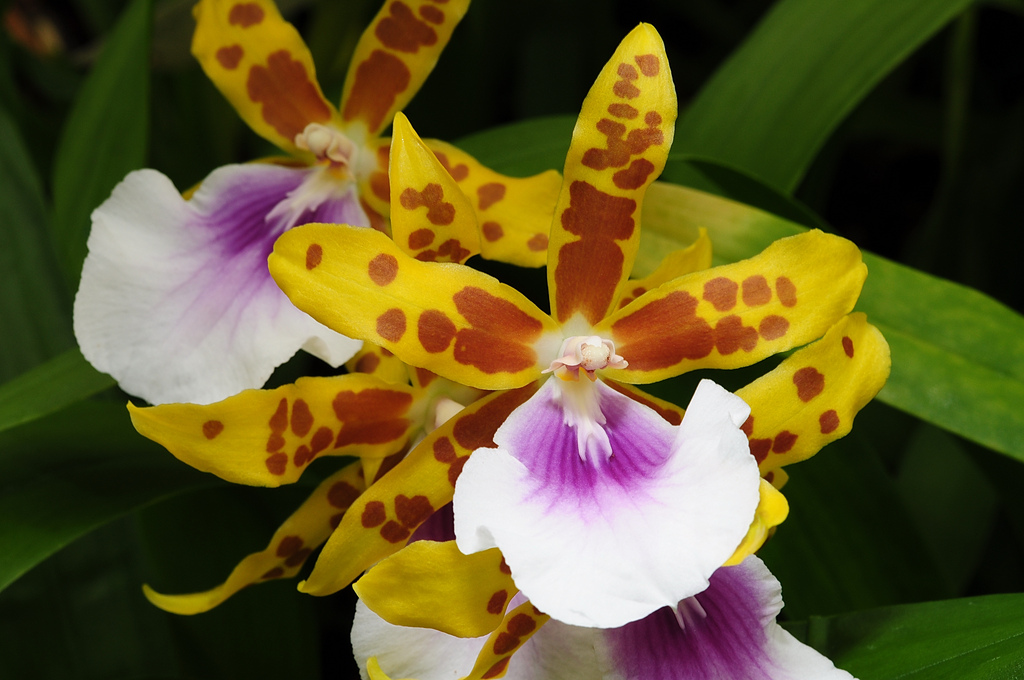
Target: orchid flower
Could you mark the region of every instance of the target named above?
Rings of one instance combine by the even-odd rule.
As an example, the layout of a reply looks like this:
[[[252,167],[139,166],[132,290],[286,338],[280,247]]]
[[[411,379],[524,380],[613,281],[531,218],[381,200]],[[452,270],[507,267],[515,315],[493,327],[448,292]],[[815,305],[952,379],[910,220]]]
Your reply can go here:
[[[275,368],[302,347],[337,368],[359,349],[361,342],[329,330],[292,306],[270,277],[265,262],[277,235],[303,222],[336,222],[388,231],[391,196],[387,171],[390,140],[378,136],[424,82],[469,4],[469,0],[387,0],[357,45],[338,109],[325,99],[316,81],[311,55],[296,30],[283,19],[271,0],[202,0],[195,8],[197,24],[191,49],[207,74],[252,129],[292,157],[219,168],[183,197],[166,177],[153,170],[133,171],[95,212],[74,315],[75,333],[84,356],[97,368],[112,375],[126,391],[154,403],[219,401],[244,389],[262,386]],[[431,141],[430,148],[472,200],[480,228],[460,241],[433,239],[430,228],[414,234],[423,259],[449,249],[534,267],[543,264],[551,209],[560,183],[554,171],[523,180],[497,175],[451,145]],[[401,196],[404,205],[433,207],[435,194]]]
[[[467,266],[418,262],[378,232],[333,225],[305,225],[279,237],[269,261],[272,275],[296,305],[339,333],[377,343],[404,361],[461,384],[495,391],[471,404],[425,438],[402,462],[368,489],[345,514],[301,590],[315,594],[333,593],[408,542],[387,530],[410,504],[434,510],[454,500],[456,542],[463,552],[483,555],[500,551],[516,586],[547,616],[572,625],[615,629],[702,592],[720,566],[742,562],[779,520],[774,488],[760,476],[743,432],[765,434],[789,424],[751,412],[741,400],[710,383],[695,395],[693,423],[672,422],[678,413],[630,384],[653,382],[695,369],[741,367],[820,338],[852,309],[867,273],[857,249],[847,240],[815,231],[779,241],[749,261],[673,277],[635,295],[628,278],[638,246],[640,209],[645,190],[665,165],[676,115],[676,99],[661,39],[652,27],[642,24],[624,40],[586,98],[573,137],[548,244],[548,280],[552,314],[545,314],[517,291]],[[816,411],[821,438],[836,434],[859,407],[841,388],[832,390],[835,405],[820,399],[827,384],[823,367],[803,366],[789,377],[800,405]],[[772,450],[785,457],[807,433],[788,430],[772,439]],[[884,374],[878,350],[848,353],[849,367],[858,356],[870,374]],[[459,460],[463,471],[454,485],[447,472]],[[777,374],[772,386],[785,386]]]

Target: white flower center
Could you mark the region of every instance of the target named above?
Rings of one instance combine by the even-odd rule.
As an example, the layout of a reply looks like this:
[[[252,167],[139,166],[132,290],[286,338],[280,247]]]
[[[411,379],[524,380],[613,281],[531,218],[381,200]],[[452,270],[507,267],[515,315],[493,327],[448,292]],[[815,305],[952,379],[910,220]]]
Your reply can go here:
[[[625,368],[629,365],[622,357],[616,354],[613,341],[596,336],[571,336],[564,341],[560,350],[560,358],[554,360],[544,373],[552,372],[562,380],[578,382],[581,368],[590,381],[596,380],[595,371],[606,368]]]
[[[296,135],[294,142],[297,147],[303,150],[309,151],[315,155],[319,161],[328,161],[335,165],[347,168],[351,165],[356,151],[356,144],[341,132],[335,128],[316,123],[309,123],[302,132]]]

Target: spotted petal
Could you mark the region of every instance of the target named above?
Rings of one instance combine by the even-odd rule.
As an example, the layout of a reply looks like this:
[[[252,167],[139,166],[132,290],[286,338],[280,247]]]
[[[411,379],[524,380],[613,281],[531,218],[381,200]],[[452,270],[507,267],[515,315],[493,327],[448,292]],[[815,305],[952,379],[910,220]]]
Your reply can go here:
[[[425,404],[415,402],[416,391],[411,387],[389,384],[367,375],[351,374],[328,378],[300,378],[296,383],[269,390],[249,390],[212,405],[168,404],[146,408],[128,407],[138,432],[164,446],[183,462],[232,482],[271,487],[296,481],[314,458],[325,455],[349,455],[383,458],[402,450],[417,427],[423,426]]]
[[[295,138],[309,123],[338,124],[341,120],[337,111],[324,97],[317,82],[312,58],[307,47],[293,26],[284,20],[272,0],[203,0],[193,8],[197,24],[191,49],[208,76],[255,132],[284,150],[312,161],[313,156],[295,146]]]
[[[307,225],[290,231],[278,240],[269,261],[273,276],[295,304],[331,328],[381,345],[410,365],[423,367],[456,382],[484,389],[503,389],[521,386],[539,377],[545,367],[540,358],[554,356],[562,338],[555,336],[555,323],[517,291],[480,272],[454,264],[420,262],[407,256],[388,237],[374,231],[330,225]]]
[[[432,70],[455,28],[467,10],[470,0],[387,0],[360,39],[352,58],[343,93],[341,107],[343,119],[351,128],[362,127],[366,136],[376,135],[391,123],[394,114],[408,103]]]
[[[604,424],[583,423],[569,412],[569,395],[562,392],[562,381],[550,379],[532,399],[512,414],[493,436],[498,448],[476,450],[466,465],[454,495],[456,541],[466,554],[498,546],[505,557],[516,583],[541,610],[568,624],[599,627],[620,626],[705,589],[708,577],[732,555],[750,526],[758,500],[758,474],[739,426],[749,413],[745,404],[710,381],[704,381],[696,392],[679,429],[670,425],[654,412],[598,382],[593,385]],[[594,455],[589,443],[603,439],[611,455]],[[592,427],[586,458],[579,443],[583,428]]]
[[[606,371],[609,377],[628,383],[649,383],[698,368],[734,368],[749,365],[771,355],[817,339],[854,306],[867,273],[856,245],[844,239],[815,230],[777,241],[760,254],[747,260],[677,278],[643,295],[598,324],[595,332],[613,338],[617,350],[629,363],[628,368]]]
[[[550,235],[548,274],[552,316],[563,323],[579,312],[590,325],[598,323],[612,307],[620,284],[629,276],[639,243],[639,218],[644,192],[664,167],[672,139],[677,110],[675,91],[661,38],[653,27],[642,23],[624,39],[595,82],[583,105],[566,160],[563,185]]]
[[[350,505],[366,487],[358,462],[345,467],[322,482],[311,495],[275,532],[266,549],[246,557],[234,568],[225,582],[208,591],[181,595],[167,595],[156,592],[147,585],[142,586],[147,599],[157,607],[173,613],[187,615],[201,613],[214,608],[245,587],[275,579],[295,576],[313,550],[326,540]]]
[[[366,218],[352,192],[326,196],[315,204],[293,202],[288,195],[303,186],[316,171],[263,164],[225,166],[213,172],[186,202],[167,178],[151,169],[130,173],[95,212],[75,308],[74,329],[83,354],[96,368],[115,377],[124,390],[154,403],[179,402],[210,403],[263,384],[275,368],[303,347],[336,366],[348,359],[361,345],[326,328],[292,306],[271,278],[265,262],[278,235],[301,218],[362,224]]]
[[[480,252],[480,242],[475,212],[471,203],[435,155],[418,136],[405,116],[400,113],[395,116],[390,159],[391,222],[393,239],[400,248],[417,260],[431,262],[463,262],[471,256]]]
[[[750,440],[750,448],[764,475],[773,481],[780,467],[809,458],[828,443],[844,436],[851,430],[854,417],[880,390],[888,376],[890,367],[889,347],[879,331],[868,323],[865,314],[855,313],[843,318],[818,341],[794,353],[774,370],[737,392],[751,407],[751,415],[743,427]]]
[[[309,579],[300,585],[301,591],[316,595],[327,595],[342,589],[358,577],[361,572],[405,546],[415,530],[437,510],[451,501],[455,484],[471,452],[480,447],[493,445],[493,433],[512,411],[526,400],[537,389],[532,385],[516,390],[491,394],[468,406],[432,432],[390,471],[377,481],[355,503],[325,546]]]
[[[712,245],[706,229],[700,227],[698,239],[688,247],[669,253],[654,271],[645,277],[626,281],[619,292],[620,296],[615,305],[615,309],[622,308],[644,293],[681,276],[710,268],[712,260]]]

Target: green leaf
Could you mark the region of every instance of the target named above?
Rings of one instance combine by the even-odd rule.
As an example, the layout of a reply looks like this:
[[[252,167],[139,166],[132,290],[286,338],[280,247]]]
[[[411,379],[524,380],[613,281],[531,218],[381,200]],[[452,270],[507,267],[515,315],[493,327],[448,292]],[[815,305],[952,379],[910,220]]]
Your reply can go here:
[[[914,50],[973,2],[969,0],[852,0],[825,2],[818,0],[786,0],[776,3],[760,25],[718,70],[678,121],[673,155],[701,156],[742,170],[786,193],[792,192],[828,137],[843,119],[881,79]]]
[[[1019,677],[1024,661],[1024,593],[981,597],[890,607],[825,618],[811,618],[805,626],[794,626],[791,631],[861,680],[947,680],[1000,680]]]
[[[151,13],[150,0],[133,0],[108,38],[103,51],[77,97],[62,133],[55,160],[53,183],[53,231],[61,265],[71,290],[76,290],[85,253],[91,212],[110,195],[113,188],[128,172],[144,166],[149,124],[149,56]]]
[[[69,321],[70,304],[62,282],[47,232],[45,207],[40,182],[17,129],[5,110],[0,109],[0,244],[0,317],[3,321],[3,337],[0,352],[0,383],[74,345]]]
[[[115,385],[113,378],[99,372],[86,361],[78,349],[73,349],[26,373],[0,386],[0,432],[55,412]]]
[[[576,119],[576,115],[539,118],[494,128],[461,138],[457,143],[459,147],[490,167],[512,176],[527,176],[551,169],[562,171]]]
[[[82,402],[52,416],[0,433],[0,556],[0,590],[66,544],[117,517],[166,496],[217,483],[216,479],[185,466],[157,445],[139,436],[132,428],[123,404]]]

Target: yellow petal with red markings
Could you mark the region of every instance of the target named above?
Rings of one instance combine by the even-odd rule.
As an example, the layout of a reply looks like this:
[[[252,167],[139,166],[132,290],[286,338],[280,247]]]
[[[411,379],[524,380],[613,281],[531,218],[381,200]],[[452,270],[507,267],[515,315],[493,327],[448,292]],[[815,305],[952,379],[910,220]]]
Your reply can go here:
[[[855,312],[840,320],[818,341],[794,353],[774,370],[736,392],[751,406],[751,415],[742,427],[748,436],[752,453],[758,461],[762,475],[766,477],[783,466],[809,458],[828,443],[844,436],[850,431],[856,414],[878,393],[889,375],[890,365],[889,347],[879,331],[868,323],[865,314]]]
[[[548,277],[553,317],[563,323],[579,312],[590,325],[596,324],[611,310],[619,284],[629,276],[639,243],[641,206],[645,190],[663,170],[672,140],[677,110],[675,90],[661,38],[653,27],[643,23],[627,35],[592,87],[583,105],[566,160],[563,184],[551,229],[548,262]]]
[[[706,229],[700,228],[699,237],[695,242],[686,248],[672,252],[664,258],[656,270],[646,277],[624,282],[615,308],[620,309],[648,291],[681,276],[710,268],[712,259],[712,245]]]
[[[248,390],[211,405],[169,404],[141,408],[128,404],[133,424],[140,433],[167,448],[174,456],[193,467],[235,483],[273,487],[296,481],[314,458],[325,455],[349,455],[382,458],[399,451],[407,443],[413,431],[422,425],[424,405],[415,402],[413,387],[385,383],[369,375],[351,374],[326,378],[301,377],[296,383],[269,390]]]
[[[367,142],[368,155],[360,172],[355,173],[358,178],[360,195],[363,207],[368,213],[373,228],[384,233],[390,234],[390,185],[388,176],[391,140],[386,139],[373,139]]]
[[[390,159],[390,182],[392,235],[395,242],[404,252],[418,260],[430,262],[463,262],[471,256],[480,252],[479,235],[475,213],[472,204],[434,154],[419,137],[404,114],[398,113],[395,117]]]
[[[314,156],[297,148],[295,138],[311,123],[339,125],[340,115],[324,97],[316,80],[314,65],[308,49],[294,27],[283,19],[274,3],[269,0],[203,0],[193,9],[197,24],[191,50],[208,76],[255,132],[284,150],[311,160]]]
[[[449,144],[436,140],[424,140],[473,204],[479,222],[481,255],[486,259],[527,267],[540,267],[547,263],[547,249],[552,218],[562,181],[561,175],[553,170],[523,178],[508,177],[489,169],[465,152]]]
[[[541,612],[529,602],[525,602],[514,609],[507,612],[501,624],[488,638],[479,654],[473,669],[463,680],[487,680],[503,676],[514,653],[520,649],[550,618]]]
[[[466,556],[459,551],[454,541],[424,541],[415,542],[371,568],[353,587],[360,599],[379,616],[393,625],[430,628],[458,637],[477,637],[489,634],[500,625],[508,602],[517,591],[500,551],[495,548]]]
[[[342,96],[341,109],[344,122],[363,126],[366,136],[376,135],[391,123],[394,114],[408,103],[432,70],[455,28],[468,8],[469,0],[386,0],[383,6],[361,37],[351,61]]]
[[[762,478],[759,487],[759,502],[754,519],[746,535],[734,554],[723,566],[733,566],[739,564],[748,556],[753,554],[764,544],[773,528],[782,523],[788,515],[789,508],[787,499],[768,481]]]
[[[458,264],[420,262],[406,255],[387,237],[371,230],[343,226],[314,224],[291,229],[278,239],[268,262],[272,276],[297,307],[336,331],[381,345],[410,365],[424,367],[455,382],[483,389],[503,389],[521,386],[539,377],[561,345],[555,323],[519,292],[489,276]],[[539,356],[546,357],[542,367]],[[538,355],[538,342],[543,353]]]
[[[493,434],[509,414],[536,391],[538,385],[533,384],[517,390],[493,393],[470,405],[432,432],[393,469],[376,482],[355,502],[325,546],[309,579],[299,585],[301,591],[316,595],[328,595],[345,587],[372,565],[396,552],[406,544],[414,531],[437,510],[452,500],[456,481],[471,452],[482,447],[494,447]]]
[[[734,368],[753,364],[768,356],[807,343],[819,337],[854,306],[867,273],[858,248],[850,241],[815,230],[777,241],[754,258],[681,277],[650,291],[601,322],[594,332],[615,341],[616,350],[629,364],[627,368],[606,371],[610,378],[631,383],[646,383],[660,380],[699,368]]]
[[[248,556],[237,565],[224,583],[206,592],[178,595],[159,594],[147,585],[143,586],[144,593],[151,603],[169,612],[187,615],[205,612],[217,606],[245,587],[270,580],[295,576],[312,551],[327,539],[339,522],[344,513],[366,488],[360,466],[358,461],[335,473],[322,482],[311,495],[276,531],[266,549]]]
[[[391,384],[407,384],[409,380],[409,367],[389,351],[377,345],[370,343],[364,343],[363,347],[345,365],[349,372],[366,374]]]

